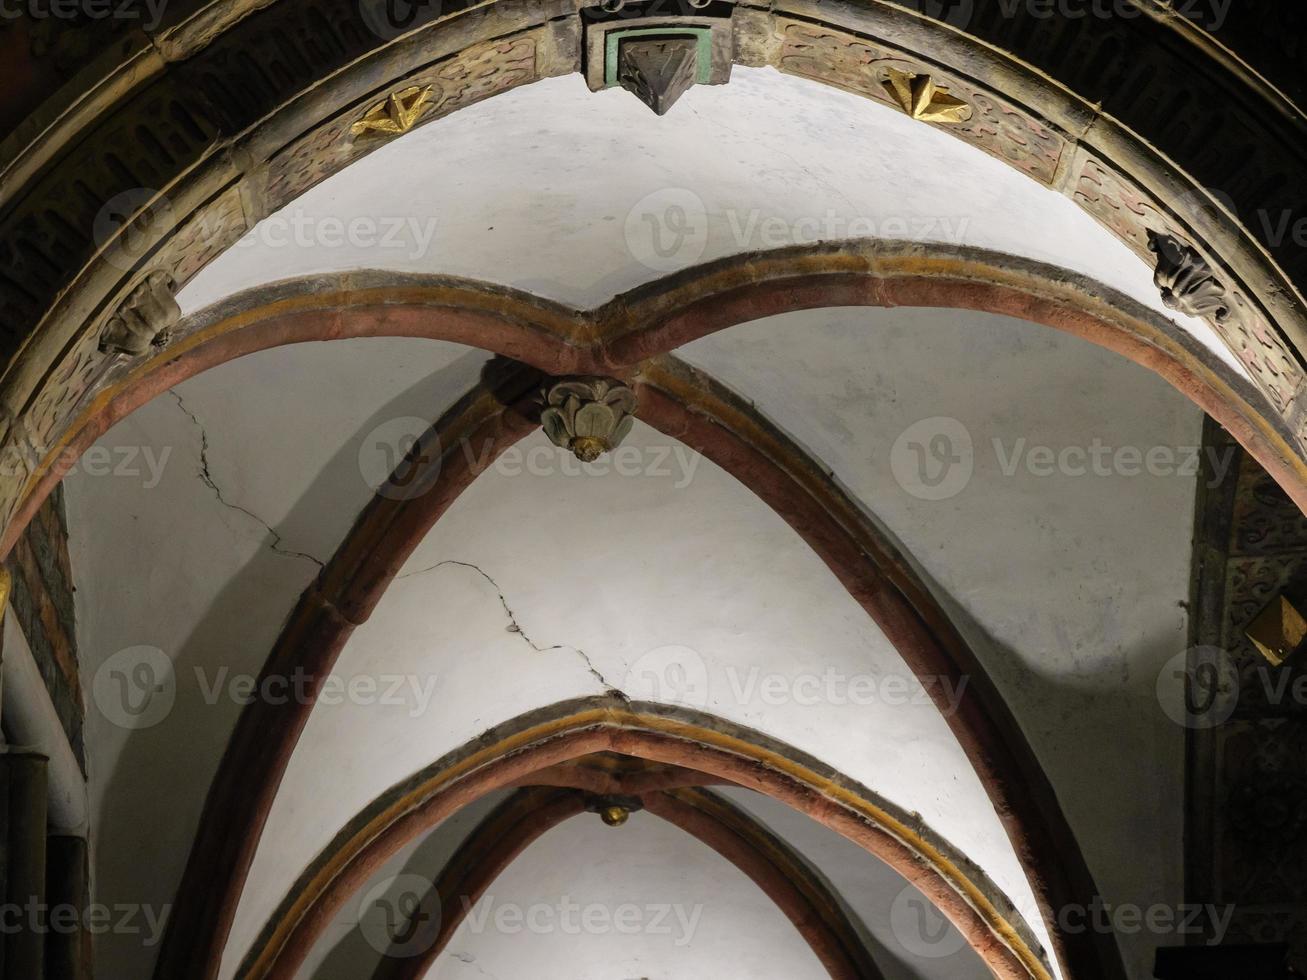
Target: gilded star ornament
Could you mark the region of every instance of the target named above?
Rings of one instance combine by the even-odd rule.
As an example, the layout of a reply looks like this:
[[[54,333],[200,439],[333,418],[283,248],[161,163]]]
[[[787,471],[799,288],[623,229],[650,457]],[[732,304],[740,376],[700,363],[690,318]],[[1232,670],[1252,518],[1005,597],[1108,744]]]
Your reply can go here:
[[[943,124],[955,124],[969,120],[973,113],[972,107],[964,101],[948,94],[948,89],[937,85],[931,76],[905,72],[891,68],[882,86],[893,100],[906,113],[916,119]]]
[[[369,135],[390,135],[406,133],[415,125],[430,100],[433,86],[420,87],[414,86],[392,94],[385,100],[371,107],[358,122],[352,126],[351,131],[354,136]]]

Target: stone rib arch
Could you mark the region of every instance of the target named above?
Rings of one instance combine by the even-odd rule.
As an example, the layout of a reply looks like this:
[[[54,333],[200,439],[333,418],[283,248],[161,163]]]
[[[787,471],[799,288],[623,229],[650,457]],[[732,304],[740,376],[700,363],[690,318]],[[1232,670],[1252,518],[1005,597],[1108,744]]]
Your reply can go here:
[[[880,858],[923,893],[955,925],[998,978],[1051,977],[1022,923],[1019,913],[968,860],[921,823],[815,760],[774,740],[689,709],[642,704],[611,698],[564,702],[502,724],[397,785],[346,826],[293,887],[237,974],[249,980],[289,980],[337,913],[388,858],[454,812],[498,787],[530,779],[531,772],[596,752],[611,752],[688,768],[758,791],[800,810]]]
[[[796,853],[755,819],[720,796],[689,786],[666,790],[651,790],[640,795],[645,808],[713,849],[752,880],[786,916],[833,977],[842,980],[884,980],[868,947],[832,887]],[[553,827],[586,811],[588,795],[581,791],[535,786],[530,776],[519,780],[528,785],[505,800],[472,831],[431,882],[437,905],[424,895],[418,907],[442,909],[439,931],[428,948],[417,955],[382,959],[371,980],[423,980],[472,907],[520,854]]]
[[[134,379],[104,397],[79,438],[91,439],[132,406],[201,369],[246,351],[302,340],[391,333],[490,342],[552,371],[585,366],[621,370],[622,362],[722,326],[760,307],[778,313],[781,304],[819,305],[822,296],[842,302],[886,303],[911,297],[937,305],[993,304],[995,309],[1058,325],[1133,353],[1136,359],[1189,379],[1235,427],[1256,415],[1217,395],[1222,366],[1168,336],[1163,322],[1116,312],[1069,289],[1051,294],[1031,279],[1031,270],[1007,268],[998,257],[944,256],[936,278],[897,274],[893,253],[859,258],[832,247],[773,256],[713,264],[701,277],[677,276],[660,290],[616,304],[608,316],[574,314],[493,288],[464,283],[373,282],[369,293],[354,280],[342,294],[356,305],[325,315],[321,305],[335,300],[316,280],[301,293],[285,285],[266,309],[252,296],[248,308],[215,312],[169,356],[147,365]],[[452,483],[429,499],[436,511],[403,514],[391,501],[374,507],[375,527],[344,551],[338,564],[305,596],[283,639],[282,658],[306,643],[330,659],[403,561],[403,553],[376,551],[388,533],[410,534],[434,517],[475,474],[461,469],[457,452],[446,466]],[[1026,747],[996,763],[992,745],[1022,745],[1009,718],[1006,737],[991,733],[970,744],[975,731],[985,731],[1007,711],[991,693],[985,712],[961,722],[965,741],[995,779],[987,784],[1013,819],[1021,853],[1032,855],[1036,875],[1066,875],[1081,882],[1042,882],[1050,907],[1095,892],[1084,871],[1064,867],[1066,855],[1079,853],[1049,791],[1040,805],[1025,799],[1025,784],[1043,780]],[[865,560],[866,550],[846,543],[858,516],[832,496],[828,508],[803,518],[804,503],[821,490],[821,468],[787,455],[764,426],[754,428],[752,457],[775,469],[778,456],[793,468],[768,477],[772,490],[819,545],[833,549],[826,559],[846,572]],[[733,433],[749,416],[671,362],[650,359],[626,366],[640,374],[663,426],[698,425],[701,433]],[[266,727],[256,725],[247,753],[235,747],[233,758],[244,761],[250,752],[272,765],[251,783],[247,769],[237,766],[238,777],[215,783],[216,813],[237,809],[247,815],[236,822],[257,829],[301,724],[283,712]],[[532,426],[487,389],[467,399],[447,418],[451,433],[440,443],[453,449],[465,434],[506,447]],[[202,895],[199,906],[183,900],[179,916],[196,915],[205,926],[183,932],[196,937],[229,914],[236,894],[214,885],[253,857],[208,852],[184,897]],[[922,669],[934,673],[976,669],[940,613],[927,613],[924,634],[918,613],[903,613],[881,608],[929,657]],[[887,576],[910,609],[933,609],[927,592],[882,543],[872,576]],[[1110,975],[1112,952],[1109,939],[1080,939],[1064,958]],[[676,408],[697,386],[720,405],[715,416]],[[207,829],[218,839],[257,839],[257,833],[231,835],[229,826],[215,824]],[[878,587],[856,581],[846,580],[858,595],[877,602]],[[383,302],[399,288],[409,305]],[[572,342],[588,335],[600,338],[597,347]],[[1226,375],[1227,391],[1237,391],[1237,380]],[[1025,837],[1051,834],[1042,845]],[[275,654],[268,669],[287,664]]]
[[[715,409],[718,423],[700,409],[677,408],[686,382],[663,364],[658,380],[673,393],[649,398],[659,427],[669,428],[709,455],[746,468],[740,472],[810,543],[893,640],[915,671],[931,676],[970,676],[973,690],[986,692],[982,700],[968,699],[960,713],[948,719],[995,800],[1048,909],[1096,892],[1042,772],[980,667],[909,570],[868,526],[858,535],[856,507],[838,506],[828,489],[822,505],[812,495],[821,495],[820,468],[784,451],[784,441],[753,430],[735,445],[726,408]],[[530,427],[483,394],[468,399],[441,424],[446,455],[437,490],[406,508],[383,499],[365,516],[314,587],[302,599],[265,670],[273,674],[296,667],[322,678],[355,624],[362,622],[410,551],[471,475],[454,433],[468,432],[492,445],[490,459]],[[213,959],[219,950],[273,794],[308,711],[297,709],[261,719],[257,709],[244,716],[211,791],[210,802],[179,897],[178,913],[160,959],[161,976]],[[1070,937],[1069,960],[1104,963],[1096,968],[1109,973],[1115,952],[1109,937]],[[765,473],[765,487],[757,486],[757,473]],[[234,834],[232,824],[249,828]]]
[[[974,248],[870,241],[793,247],[719,260],[631,291],[593,311],[579,311],[499,286],[464,280],[371,272],[289,281],[237,295],[182,322],[170,349],[105,382],[81,403],[62,435],[31,468],[20,507],[0,535],[0,556],[6,555],[34,512],[83,451],[112,425],[151,398],[187,378],[239,356],[282,344],[347,337],[418,336],[461,342],[529,364],[549,374],[630,372],[640,361],[754,317],[826,306],[929,306],[975,310],[1013,316],[1071,333],[1111,350],[1156,373],[1223,425],[1303,508],[1307,510],[1307,462],[1296,453],[1292,430],[1259,412],[1255,388],[1174,325],[1113,290],[1054,267]],[[10,452],[0,457],[15,472],[25,467]]]
[[[111,365],[97,350],[99,327],[150,272],[165,271],[180,285],[258,220],[368,149],[344,136],[373,103],[404,86],[428,82],[441,91],[428,120],[530,81],[577,70],[581,60],[580,22],[576,3],[442,5],[403,30],[371,31],[360,5],[341,1],[326,11],[301,0],[223,6],[195,0],[174,10],[151,32],[135,32],[35,115],[0,148],[1,244],[10,270],[0,291],[8,332],[3,339],[5,447],[20,466],[0,487],[5,520],[12,522],[43,448],[59,440],[80,400]],[[964,19],[928,16],[914,3],[789,2],[765,10],[736,4],[738,62],[767,65],[884,101],[873,66],[887,64],[937,75],[979,108],[987,124],[954,131],[1081,204],[1148,262],[1147,232],[1160,230],[1191,242],[1231,291],[1236,316],[1215,328],[1249,365],[1268,404],[1256,413],[1288,428],[1295,460],[1307,454],[1302,399],[1304,258],[1253,218],[1259,208],[1293,219],[1300,209],[1302,115],[1256,72],[1172,11],[1140,0],[1141,16],[1104,22],[1066,17],[1043,24],[1024,6],[1009,17],[981,4]],[[1257,152],[1256,183],[1240,170],[1250,161],[1223,150],[1227,116],[1206,107],[1237,106],[1241,129]],[[117,233],[96,233],[96,212],[115,200],[127,219]],[[1113,71],[1087,72],[1094,58],[1066,59],[1062,51],[1094,44]],[[148,123],[166,154],[149,157],[128,137]],[[1175,94],[1191,90],[1180,125],[1157,89]],[[1154,65],[1136,63],[1141,45],[1158,60]],[[234,83],[241,69],[275,65]],[[1105,77],[1131,80],[1105,92]],[[37,88],[15,96],[30,107]],[[163,204],[166,220],[144,221]],[[1211,70],[1192,71],[1195,55]]]

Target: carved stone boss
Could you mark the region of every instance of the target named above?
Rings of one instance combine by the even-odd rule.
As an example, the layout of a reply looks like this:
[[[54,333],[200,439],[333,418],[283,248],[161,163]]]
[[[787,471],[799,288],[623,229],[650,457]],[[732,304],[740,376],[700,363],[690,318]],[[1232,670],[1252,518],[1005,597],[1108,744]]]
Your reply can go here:
[[[541,420],[544,431],[555,445],[569,450],[580,460],[589,462],[616,448],[629,433],[633,425],[637,400],[633,391],[619,381],[600,377],[579,377],[559,381],[544,391],[547,407],[542,411]]]

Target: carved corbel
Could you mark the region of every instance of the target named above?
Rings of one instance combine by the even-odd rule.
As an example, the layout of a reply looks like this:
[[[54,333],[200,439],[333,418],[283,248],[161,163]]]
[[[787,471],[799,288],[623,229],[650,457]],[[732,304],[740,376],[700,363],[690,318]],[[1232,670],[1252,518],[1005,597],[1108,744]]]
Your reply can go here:
[[[664,115],[679,98],[695,83],[697,70],[697,41],[692,38],[667,37],[628,41],[620,46],[618,80],[622,87],[636,96],[659,116]]]
[[[599,7],[586,19],[585,70],[588,85],[594,92],[618,86],[631,92],[658,115],[663,115],[691,87],[698,84],[724,84],[729,81],[733,60],[734,37],[730,13],[713,12],[709,0],[691,0],[677,12],[666,12],[659,16],[629,16],[621,12],[624,4],[617,0]]]
[[[1200,318],[1212,317],[1218,322],[1223,322],[1230,316],[1230,306],[1226,296],[1226,287],[1216,278],[1206,260],[1191,246],[1170,234],[1156,232],[1150,229],[1148,233],[1150,249],[1157,255],[1154,282],[1161,292],[1163,302],[1170,309],[1183,314]]]
[[[180,319],[181,311],[175,297],[176,284],[172,276],[164,270],[156,270],[147,275],[132,291],[105,324],[99,346],[101,351],[107,353],[120,353],[135,356],[145,353],[152,347],[161,347],[167,343],[171,329]]]

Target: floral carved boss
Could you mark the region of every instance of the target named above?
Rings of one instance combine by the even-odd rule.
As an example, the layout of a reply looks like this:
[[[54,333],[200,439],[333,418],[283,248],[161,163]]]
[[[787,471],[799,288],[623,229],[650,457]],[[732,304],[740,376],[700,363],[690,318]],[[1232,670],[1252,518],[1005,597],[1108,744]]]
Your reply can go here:
[[[616,448],[629,433],[633,425],[637,400],[633,391],[621,382],[601,377],[578,377],[559,381],[544,391],[546,405],[540,418],[546,434],[555,445],[570,450],[578,459],[589,462]]]

